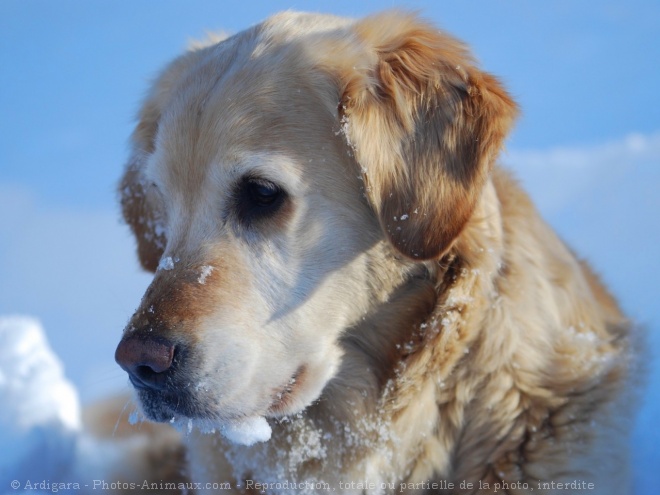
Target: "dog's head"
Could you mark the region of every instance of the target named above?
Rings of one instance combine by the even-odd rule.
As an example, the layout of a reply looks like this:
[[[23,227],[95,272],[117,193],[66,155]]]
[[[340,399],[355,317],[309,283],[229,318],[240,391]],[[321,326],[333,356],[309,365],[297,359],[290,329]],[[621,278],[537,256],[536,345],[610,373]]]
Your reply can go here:
[[[142,109],[133,138],[133,153],[120,187],[123,212],[137,239],[140,262],[156,275],[124,333],[115,356],[136,387],[146,415],[155,420],[170,420],[173,416],[228,421],[256,415],[274,416],[298,412],[314,401],[336,373],[342,358],[340,336],[388,297],[388,289],[404,281],[407,267],[439,258],[450,250],[472,213],[515,112],[515,106],[493,77],[479,71],[462,45],[411,15],[392,11],[356,22],[329,17],[285,13],[214,45],[189,52],[172,63],[157,80]],[[400,271],[378,266],[383,260],[397,258]]]

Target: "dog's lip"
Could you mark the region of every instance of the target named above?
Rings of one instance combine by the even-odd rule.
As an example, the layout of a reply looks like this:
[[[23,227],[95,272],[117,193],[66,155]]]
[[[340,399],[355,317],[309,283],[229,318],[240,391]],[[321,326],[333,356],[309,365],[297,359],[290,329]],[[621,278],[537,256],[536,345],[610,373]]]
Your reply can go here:
[[[290,413],[289,409],[298,390],[303,383],[307,367],[303,364],[296,369],[288,380],[281,385],[271,396],[269,405],[260,411],[254,411],[250,413],[226,414],[216,410],[202,407],[190,407],[191,403],[197,403],[195,396],[183,392],[169,389],[165,387],[158,389],[148,387],[137,378],[130,377],[130,381],[140,396],[144,393],[144,398],[157,413],[153,416],[163,417],[168,416],[189,419],[224,423],[229,422],[239,422],[250,416],[278,417]]]
[[[134,385],[143,404],[143,408],[147,416],[152,418],[152,420],[162,422],[171,422],[175,419],[182,421],[192,420],[212,423],[218,425],[241,422],[252,416],[266,416],[269,412],[264,410],[253,412],[238,412],[230,413],[218,411],[211,408],[204,407],[199,400],[189,394],[163,390],[157,390],[135,384]]]
[[[184,393],[183,394],[165,390],[156,390],[152,388],[146,388],[134,382],[134,386],[144,410],[148,416],[153,416],[161,419],[153,419],[156,421],[167,421],[174,416],[178,416],[193,419],[210,417],[210,414],[199,414],[203,408],[191,408],[190,405],[195,399]]]
[[[210,410],[203,413],[198,411],[194,413],[190,410],[165,402],[161,402],[157,407],[151,406],[143,409],[147,417],[154,421],[182,425],[186,425],[188,421],[192,421],[203,430],[208,430],[232,424],[237,424],[243,422],[248,418],[258,416],[267,416],[263,413],[247,414],[219,414]]]
[[[154,385],[149,386],[138,377],[131,374],[130,373],[129,378],[130,383],[138,390],[153,391],[157,391],[164,390],[165,387],[163,383],[158,383]]]
[[[281,414],[290,404],[292,397],[295,396],[295,392],[300,388],[306,371],[306,366],[301,364],[283,386],[278,389],[273,396],[272,402],[268,410],[268,414]]]

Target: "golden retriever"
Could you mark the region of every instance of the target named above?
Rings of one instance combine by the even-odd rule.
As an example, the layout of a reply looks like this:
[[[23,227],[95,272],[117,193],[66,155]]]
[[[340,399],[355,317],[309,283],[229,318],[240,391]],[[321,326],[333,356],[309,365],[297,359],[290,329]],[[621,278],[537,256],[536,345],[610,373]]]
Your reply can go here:
[[[142,108],[132,140],[132,154],[120,187],[123,215],[135,234],[141,265],[156,274],[117,347],[116,357],[135,387],[143,415],[154,421],[183,425],[189,475],[199,492],[223,488],[239,493],[500,493],[628,493],[627,436],[635,350],[633,328],[597,278],[546,225],[515,181],[497,165],[498,156],[518,109],[496,78],[478,69],[464,45],[414,15],[392,10],[359,20],[286,12],[224,40],[195,47],[169,65],[154,84]]]

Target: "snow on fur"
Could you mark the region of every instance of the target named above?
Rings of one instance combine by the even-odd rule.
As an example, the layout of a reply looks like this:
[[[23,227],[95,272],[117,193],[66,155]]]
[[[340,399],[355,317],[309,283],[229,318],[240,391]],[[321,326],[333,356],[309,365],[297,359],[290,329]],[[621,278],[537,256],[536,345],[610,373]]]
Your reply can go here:
[[[230,423],[221,429],[221,433],[230,441],[236,444],[248,446],[252,446],[256,443],[268,441],[271,437],[272,431],[270,426],[264,417],[260,416],[255,416],[243,420]]]

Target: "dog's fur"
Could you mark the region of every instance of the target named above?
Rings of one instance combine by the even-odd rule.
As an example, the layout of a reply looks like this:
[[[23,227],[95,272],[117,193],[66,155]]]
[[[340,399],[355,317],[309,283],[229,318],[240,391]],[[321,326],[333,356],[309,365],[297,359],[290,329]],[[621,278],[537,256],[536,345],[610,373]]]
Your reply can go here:
[[[537,482],[593,482],[598,494],[628,492],[626,437],[634,349],[631,326],[595,275],[552,233],[514,180],[495,161],[518,110],[497,79],[479,70],[462,44],[411,14],[389,11],[359,21],[285,12],[223,41],[193,49],[170,64],[155,83],[142,108],[133,138],[133,151],[120,188],[124,216],[136,236],[140,262],[156,275],[124,335],[150,331],[182,348],[164,392],[138,392],[145,416],[158,421],[192,418],[199,424],[264,415],[274,428],[272,440],[250,447],[231,445],[216,434],[191,433],[186,437],[190,474],[195,481],[236,483],[247,478],[261,482],[324,481],[343,493],[380,493],[382,483],[395,483],[392,493],[492,493],[497,482],[502,493],[522,493],[512,485],[526,482],[538,492]],[[251,179],[278,186],[279,207],[255,211],[254,198],[243,190]],[[414,483],[454,482],[454,489],[443,490]],[[375,483],[373,490],[347,486],[350,481]]]

